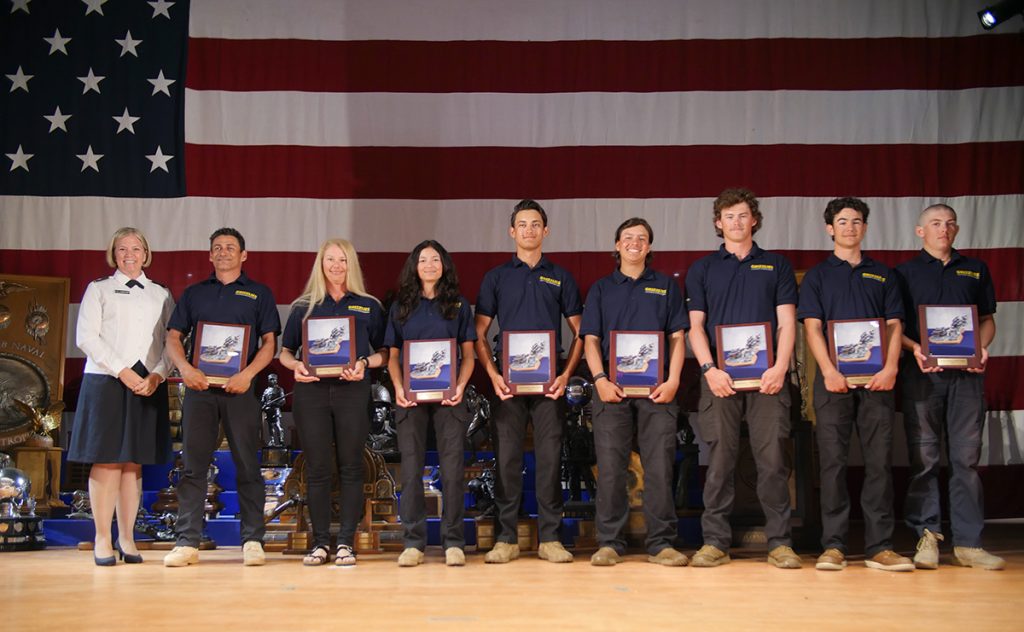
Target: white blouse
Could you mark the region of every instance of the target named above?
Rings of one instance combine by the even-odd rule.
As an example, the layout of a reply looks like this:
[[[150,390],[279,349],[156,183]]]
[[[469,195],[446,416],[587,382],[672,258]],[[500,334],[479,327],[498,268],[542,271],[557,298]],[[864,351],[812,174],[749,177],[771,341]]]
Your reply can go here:
[[[174,308],[174,302],[168,289],[147,278],[144,271],[137,280],[142,286],[127,287],[129,278],[118,270],[112,276],[94,281],[88,285],[80,305],[76,333],[77,345],[87,356],[85,373],[110,375],[115,377],[125,368],[129,368],[141,360],[149,372],[159,374],[165,379],[171,367],[164,354],[166,325]]]

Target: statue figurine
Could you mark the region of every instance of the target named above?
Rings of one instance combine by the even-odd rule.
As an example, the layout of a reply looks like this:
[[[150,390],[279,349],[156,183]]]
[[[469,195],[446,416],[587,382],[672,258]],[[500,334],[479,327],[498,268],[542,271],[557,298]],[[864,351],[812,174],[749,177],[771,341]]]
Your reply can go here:
[[[268,430],[268,447],[285,447],[284,433],[281,410],[284,404],[286,396],[285,392],[278,384],[278,376],[272,373],[268,377],[268,386],[263,392],[261,398],[261,407]]]

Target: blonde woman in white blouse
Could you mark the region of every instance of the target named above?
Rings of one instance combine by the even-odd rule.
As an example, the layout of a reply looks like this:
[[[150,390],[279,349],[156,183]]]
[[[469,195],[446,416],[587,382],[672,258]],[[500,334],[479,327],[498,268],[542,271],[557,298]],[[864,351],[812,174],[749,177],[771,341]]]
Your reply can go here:
[[[96,532],[94,554],[96,566],[116,565],[115,548],[126,563],[142,563],[133,536],[140,495],[141,464],[165,463],[170,456],[167,388],[164,381],[170,368],[164,357],[165,329],[174,305],[169,290],[146,276],[143,270],[153,259],[146,238],[138,229],[126,227],[115,232],[106,253],[108,265],[117,269],[112,276],[90,282],[81,301],[77,324],[77,344],[87,358],[67,459],[90,464],[89,491]],[[117,508],[118,542],[112,541],[111,522]]]

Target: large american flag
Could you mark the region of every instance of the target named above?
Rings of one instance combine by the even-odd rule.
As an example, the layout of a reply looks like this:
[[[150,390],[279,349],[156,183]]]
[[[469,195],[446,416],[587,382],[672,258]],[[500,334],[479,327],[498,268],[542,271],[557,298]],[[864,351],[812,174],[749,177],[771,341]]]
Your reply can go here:
[[[913,0],[562,0],[270,0],[140,1],[132,0],[0,0],[0,156],[0,271],[69,276],[75,302],[90,280],[108,274],[101,252],[116,227],[133,224],[148,233],[156,256],[149,274],[180,294],[186,285],[208,275],[207,236],[219,225],[237,226],[249,240],[248,274],[271,285],[283,307],[301,291],[318,244],[329,235],[348,236],[359,249],[371,291],[381,296],[392,286],[406,252],[422,238],[435,237],[454,252],[466,295],[473,300],[484,271],[508,258],[507,212],[522,197],[538,198],[552,215],[548,252],[577,276],[583,289],[610,270],[613,229],[624,217],[643,215],[655,226],[655,267],[682,276],[695,259],[718,245],[711,223],[711,200],[726,186],[747,185],[760,195],[766,220],[757,242],[790,257],[797,269],[811,267],[831,248],[820,218],[827,199],[842,195],[863,196],[872,207],[867,245],[872,255],[892,265],[911,256],[919,246],[912,229],[918,211],[939,200],[957,209],[963,228],[957,246],[991,265],[1000,303],[986,394],[990,407],[984,460],[988,463],[1021,463],[1024,440],[1024,211],[1024,42],[1020,17],[993,32],[983,33],[974,15],[986,2]],[[70,394],[83,364],[72,339],[68,341]]]

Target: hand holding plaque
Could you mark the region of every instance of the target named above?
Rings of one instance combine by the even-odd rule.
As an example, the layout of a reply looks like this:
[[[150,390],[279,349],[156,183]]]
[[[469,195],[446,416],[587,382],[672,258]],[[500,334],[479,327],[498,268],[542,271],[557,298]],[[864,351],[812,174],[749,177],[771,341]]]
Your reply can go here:
[[[723,325],[716,326],[716,343],[718,367],[730,376],[735,391],[755,391],[761,389],[761,376],[774,365],[774,355],[771,322],[747,324]]]
[[[219,323],[202,321],[197,325],[192,364],[204,373],[210,386],[224,387],[232,376],[242,371],[248,363],[248,352],[251,329],[249,325]]]
[[[887,353],[885,341],[886,333],[885,322],[881,319],[828,320],[828,346],[830,357],[837,369],[845,378],[849,387],[859,387],[867,385],[875,374],[882,370],[885,365]]]
[[[403,345],[403,387],[406,399],[411,402],[439,402],[453,397],[455,393],[456,373],[456,342],[454,338],[447,339],[415,340],[406,340]]]
[[[503,331],[502,364],[505,382],[514,395],[544,395],[554,380],[555,374],[554,332],[550,330],[544,331]]]
[[[982,356],[978,331],[978,314],[976,305],[919,305],[919,323],[921,352],[928,358],[922,364],[927,368],[938,367],[944,369],[980,369]]]
[[[610,344],[609,379],[620,387],[626,398],[647,398],[664,380],[664,331],[610,331]]]

